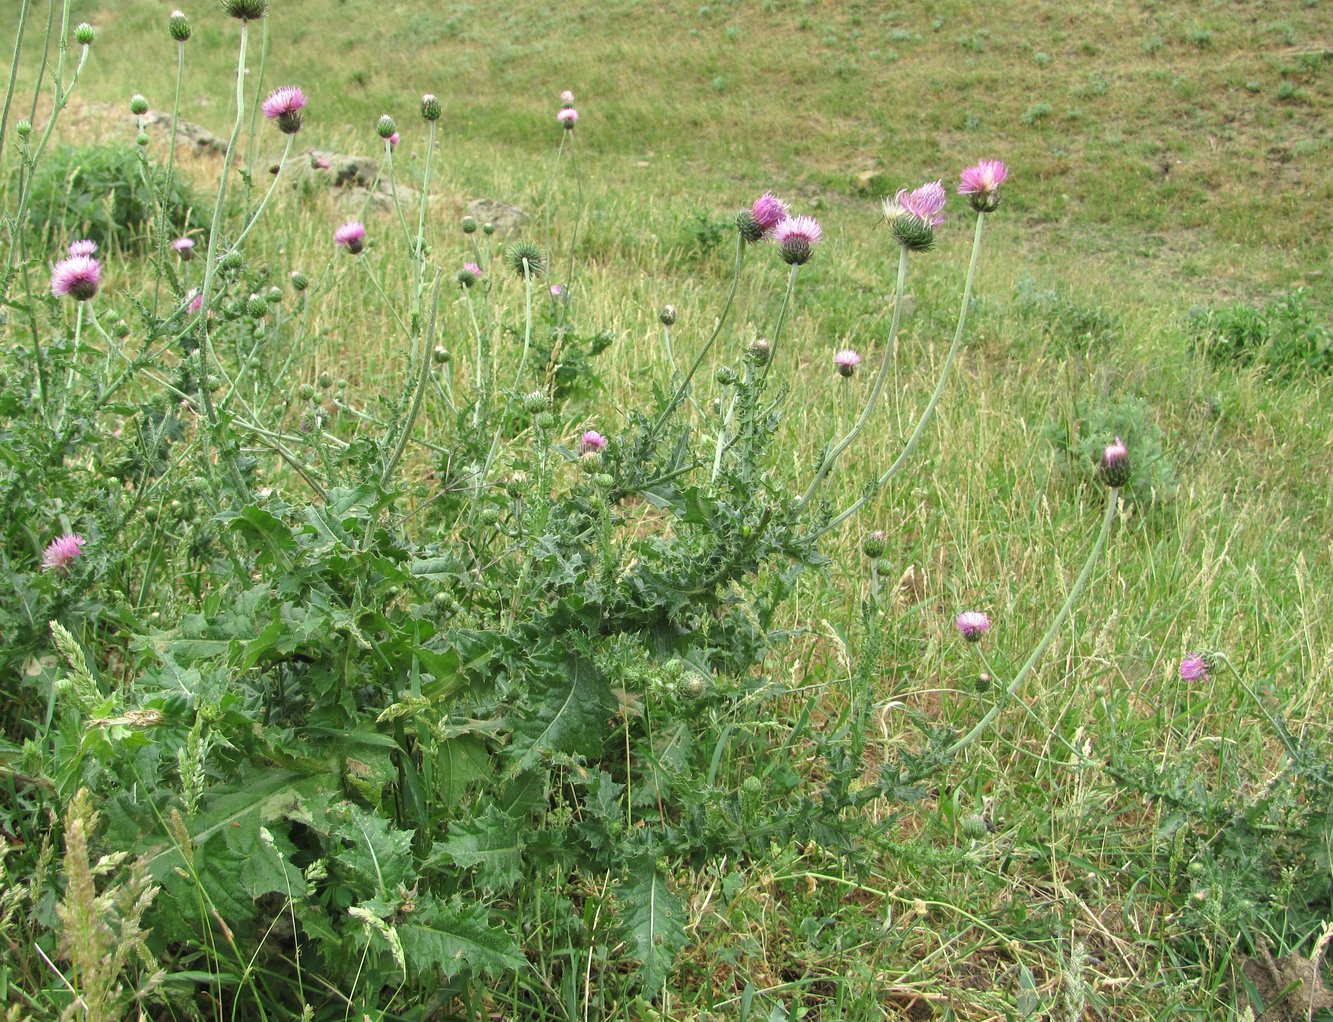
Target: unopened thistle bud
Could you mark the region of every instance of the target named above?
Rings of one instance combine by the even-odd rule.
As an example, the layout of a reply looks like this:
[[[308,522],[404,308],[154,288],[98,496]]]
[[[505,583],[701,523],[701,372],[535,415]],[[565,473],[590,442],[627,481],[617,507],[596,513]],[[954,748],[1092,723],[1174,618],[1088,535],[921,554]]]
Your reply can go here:
[[[129,104],[131,113],[137,116],[147,113],[149,106],[148,100],[142,94],[134,94],[131,98]]]
[[[122,339],[128,337],[131,331],[129,325],[123,320],[119,320],[114,324],[113,331],[117,338]]]
[[[550,398],[544,390],[535,390],[523,396],[523,408],[530,414],[537,414],[548,410],[550,406]]]
[[[245,22],[262,19],[268,13],[268,0],[220,0],[223,12],[232,17]]]
[[[76,43],[83,46],[88,46],[92,44],[95,38],[95,30],[91,25],[85,22],[78,25],[74,30],[73,37]]]
[[[225,270],[232,271],[241,269],[244,263],[244,257],[237,249],[231,249],[220,258],[218,263],[219,267]]]
[[[755,365],[761,366],[767,364],[771,356],[771,342],[766,338],[760,337],[752,341],[748,347],[748,355]]]
[[[378,136],[385,140],[389,140],[397,131],[394,119],[388,115],[384,115],[379,118],[376,128]]]
[[[510,246],[507,253],[507,260],[514,273],[521,278],[530,277],[534,278],[541,276],[545,268],[544,257],[539,247],[531,241],[519,241]]]
[[[16,134],[21,140],[25,140],[29,138],[32,132],[32,125],[30,121],[26,119],[22,119],[17,122],[15,126],[15,130]]]
[[[673,326],[677,319],[677,311],[674,305],[668,304],[663,306],[659,314],[659,320],[665,326]]]
[[[176,10],[171,13],[168,22],[168,28],[171,38],[180,43],[188,41],[192,33],[191,23],[185,14],[181,10]]]
[[[468,234],[474,234],[478,228],[477,222],[473,216],[469,215],[465,215],[462,219],[460,223],[463,233]]]
[[[724,365],[717,369],[715,375],[716,382],[724,386],[734,385],[737,381],[738,377],[734,369]]]
[[[443,345],[436,345],[433,350],[432,355],[432,359],[435,364],[440,365],[447,364],[451,359],[451,354]]]
[[[885,533],[881,530],[875,530],[863,538],[862,549],[865,556],[873,560],[881,557],[885,551],[886,541]]]
[[[458,283],[464,288],[469,288],[478,282],[481,278],[483,274],[478,264],[474,263],[466,263],[456,276]]]
[[[482,231],[484,235],[489,236],[493,235],[495,232],[495,228],[494,224],[490,222],[487,222],[482,225]]]
[[[253,318],[262,318],[268,313],[268,304],[264,297],[256,293],[252,293],[247,299],[245,305],[245,310],[248,315]]]
[[[326,390],[332,387],[334,379],[328,371],[322,371],[317,378],[317,383],[320,388]]]
[[[434,94],[425,94],[422,98],[420,106],[420,112],[423,119],[429,122],[437,121],[441,117],[442,109],[440,102]]]
[[[149,145],[150,139],[148,135],[145,131],[140,130],[135,139],[137,145],[142,148]]]
[[[556,426],[557,422],[555,415],[549,411],[541,411],[534,418],[534,424],[539,430],[548,431],[552,429]]]
[[[1114,442],[1105,447],[1099,464],[1099,473],[1104,483],[1113,488],[1123,487],[1129,480],[1131,475],[1131,467],[1128,449],[1120,437],[1116,437]]]
[[[307,276],[299,271],[292,271],[289,278],[291,282],[293,289],[299,292],[303,292],[309,287],[309,280]]]

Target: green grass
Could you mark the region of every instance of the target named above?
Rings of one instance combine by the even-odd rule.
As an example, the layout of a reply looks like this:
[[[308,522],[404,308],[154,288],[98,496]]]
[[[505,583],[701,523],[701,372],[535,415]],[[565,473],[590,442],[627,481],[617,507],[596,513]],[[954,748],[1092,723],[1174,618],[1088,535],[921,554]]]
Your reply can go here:
[[[798,636],[767,668],[787,685],[822,694],[821,712],[836,715],[858,641],[859,607],[870,581],[859,537],[877,527],[890,536],[881,573],[890,585],[914,566],[922,588],[895,605],[875,670],[877,710],[867,768],[913,739],[912,715],[964,732],[990,705],[976,658],[951,633],[956,610],[983,606],[997,621],[985,649],[998,676],[1012,676],[1063,600],[1095,531],[1100,495],[1058,466],[1045,429],[1069,423],[1075,406],[1138,398],[1179,483],[1127,511],[1072,621],[991,733],[919,804],[883,807],[884,856],[872,876],[855,878],[821,848],[774,848],[769,860],[678,871],[691,939],[662,1008],[663,1018],[827,1018],[1019,1019],[1030,1005],[1064,1018],[1236,1019],[1231,952],[1216,932],[1191,934],[1182,919],[1189,893],[1162,885],[1169,806],[1128,789],[1100,767],[1116,756],[1181,767],[1200,785],[1242,785],[1254,797],[1279,764],[1278,747],[1246,693],[1220,670],[1205,689],[1178,680],[1178,656],[1193,649],[1223,649],[1299,735],[1328,752],[1333,674],[1332,411],[1326,379],[1270,383],[1259,370],[1214,365],[1190,348],[1189,308],[1327,284],[1333,200],[1324,125],[1333,94],[1329,15],[1316,5],[1283,1],[1245,18],[1211,4],[1072,5],[1049,2],[986,9],[951,1],[894,10],[876,2],[602,3],[568,11],[519,0],[501,7],[275,0],[263,84],[302,84],[312,102],[298,145],[371,153],[379,114],[398,118],[406,175],[420,175],[424,132],[414,110],[421,92],[436,91],[446,104],[429,229],[439,264],[459,265],[471,252],[455,225],[468,200],[485,195],[538,212],[552,177],[559,90],[574,89],[582,117],[575,140],[583,203],[574,277],[566,274],[578,198],[568,158],[534,232],[554,252],[580,328],[613,330],[618,341],[598,366],[607,390],[560,427],[611,430],[666,374],[657,309],[677,305],[676,358],[688,359],[711,327],[730,275],[731,233],[719,244],[707,228],[769,187],[821,218],[827,239],[801,276],[780,365],[792,388],[784,430],[793,475],[808,476],[819,449],[853,414],[829,370],[833,350],[853,345],[872,361],[886,334],[896,252],[878,220],[878,194],[944,176],[978,157],[1003,157],[1013,170],[1004,205],[990,220],[968,343],[911,474],[893,483],[830,544],[829,570],[805,577],[787,623]],[[314,343],[290,387],[329,371],[370,409],[398,396],[407,361],[376,292],[330,250],[330,232],[347,214],[329,195],[283,194],[249,258],[340,282],[308,315]],[[891,391],[860,448],[832,477],[833,506],[854,500],[867,473],[892,459],[932,386],[949,341],[969,240],[957,202],[934,253],[916,258]],[[99,32],[67,140],[133,137],[118,121],[133,91],[167,109],[174,75],[162,8],[128,0],[75,7]],[[228,125],[235,26],[208,7],[193,12],[184,116],[222,133]],[[739,365],[744,344],[772,328],[785,268],[753,259],[716,364]],[[401,249],[383,216],[368,220],[376,244],[364,258],[402,307]],[[444,337],[468,336],[462,303],[445,307]],[[278,155],[274,134],[259,132],[256,166]],[[968,837],[961,820],[985,812],[994,830]],[[630,1004],[603,1004],[604,1017],[649,1017]],[[425,436],[445,427],[440,409],[427,409]],[[113,293],[132,281],[124,266],[111,270]],[[214,168],[199,160],[186,169],[205,183]]]

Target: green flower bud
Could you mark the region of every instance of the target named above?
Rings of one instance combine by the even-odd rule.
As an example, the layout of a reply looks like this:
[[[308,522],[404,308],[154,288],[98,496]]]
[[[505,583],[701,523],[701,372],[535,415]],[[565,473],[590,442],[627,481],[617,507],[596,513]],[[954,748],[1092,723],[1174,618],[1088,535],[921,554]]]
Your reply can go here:
[[[724,386],[734,385],[737,381],[738,377],[734,369],[725,365],[718,368],[715,374],[715,378],[718,383]]]
[[[441,105],[437,97],[432,94],[427,94],[422,97],[420,108],[420,112],[423,119],[429,122],[437,121],[441,117],[442,111]]]
[[[298,271],[293,271],[290,275],[290,280],[293,288],[298,292],[303,292],[309,287],[309,280],[306,275]]]
[[[328,390],[333,385],[334,379],[328,371],[322,371],[317,378],[317,383],[320,388]]]
[[[541,390],[536,390],[525,395],[523,399],[523,407],[530,414],[536,414],[548,410],[550,406],[550,399],[546,392]]]
[[[188,41],[192,33],[190,21],[183,12],[176,10],[171,13],[168,22],[168,28],[171,38],[180,43]]]
[[[123,320],[119,320],[114,324],[113,331],[117,339],[123,339],[129,335],[131,331],[129,325]]]
[[[316,392],[314,386],[308,383],[302,383],[298,388],[297,395],[300,400],[307,401],[312,401],[315,397]]]
[[[487,222],[482,225],[482,231],[484,235],[489,236],[493,235],[495,231],[495,227],[493,223]]]
[[[474,234],[478,227],[476,219],[470,215],[465,215],[461,221],[461,225],[462,231],[466,234]]]
[[[538,429],[545,431],[551,430],[556,426],[557,422],[556,416],[550,411],[542,411],[537,414],[534,419],[534,423]]]
[[[978,840],[987,836],[989,829],[985,820],[981,815],[973,814],[964,818],[961,825],[961,829],[964,836],[973,840]]]
[[[675,324],[677,317],[677,311],[674,305],[668,304],[661,309],[659,315],[659,319],[662,324],[669,327]]]
[[[268,0],[221,0],[221,5],[225,14],[242,21],[259,20],[266,16],[268,9]]]
[[[134,94],[130,100],[130,109],[132,114],[137,115],[142,115],[148,112],[149,106],[147,98],[140,94]]]
[[[76,43],[84,46],[88,46],[92,44],[95,38],[95,31],[91,25],[85,22],[78,25],[74,30],[73,37]]]
[[[246,301],[245,309],[247,314],[253,318],[262,318],[268,313],[268,304],[264,297],[256,293],[252,293]]]
[[[482,509],[481,514],[482,521],[488,525],[493,525],[498,522],[501,516],[501,509],[494,505],[487,505]]]
[[[31,122],[25,118],[16,122],[15,129],[16,134],[20,139],[25,140],[29,138],[33,130]]]
[[[877,559],[883,555],[885,548],[885,533],[881,530],[876,530],[863,538],[862,549],[865,556],[871,559]]]
[[[387,140],[397,131],[396,124],[393,118],[386,114],[380,117],[376,126],[376,131],[380,138]]]
[[[451,362],[451,354],[443,345],[435,345],[431,358],[436,365],[443,365]]]
[[[244,258],[240,252],[235,249],[231,249],[222,256],[219,260],[218,266],[226,271],[239,270],[244,264]]]
[[[148,134],[141,130],[136,137],[136,145],[142,147],[146,147],[150,141]]]

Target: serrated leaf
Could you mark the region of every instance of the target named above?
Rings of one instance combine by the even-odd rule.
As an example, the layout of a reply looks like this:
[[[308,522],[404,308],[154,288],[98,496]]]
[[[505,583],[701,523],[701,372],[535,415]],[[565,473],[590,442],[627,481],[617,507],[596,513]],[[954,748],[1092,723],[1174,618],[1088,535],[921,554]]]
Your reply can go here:
[[[440,743],[435,755],[434,788],[437,799],[446,807],[452,807],[463,799],[470,784],[488,775],[493,768],[490,756],[483,741],[472,735],[461,735]]]
[[[660,987],[670,974],[676,954],[686,943],[684,932],[684,911],[680,900],[668,889],[665,876],[659,873],[651,859],[643,858],[633,867],[619,893],[622,933],[634,949],[635,957],[643,964],[639,979],[647,992]]]
[[[550,753],[594,753],[600,749],[610,716],[617,704],[614,694],[602,674],[587,660],[576,656],[564,662],[536,665],[529,682],[531,706],[515,724],[512,741],[507,751],[512,758],[509,775],[514,776],[535,765]]]
[[[417,974],[440,972],[446,980],[466,970],[495,977],[526,970],[528,963],[509,934],[501,928],[491,926],[485,909],[479,905],[464,906],[459,898],[443,904],[428,895],[419,900],[411,921],[399,923],[397,929],[410,970]]]
[[[363,895],[377,897],[387,902],[397,898],[399,889],[410,888],[416,877],[411,870],[411,844],[413,832],[393,829],[385,819],[347,802],[336,813],[330,812],[330,818],[337,821],[333,834],[350,845],[335,858],[335,869],[355,885]]]
[[[451,864],[462,869],[476,869],[478,883],[487,891],[508,890],[519,880],[523,859],[518,820],[498,811],[491,805],[480,817],[451,823],[447,838],[434,844],[429,863]]]

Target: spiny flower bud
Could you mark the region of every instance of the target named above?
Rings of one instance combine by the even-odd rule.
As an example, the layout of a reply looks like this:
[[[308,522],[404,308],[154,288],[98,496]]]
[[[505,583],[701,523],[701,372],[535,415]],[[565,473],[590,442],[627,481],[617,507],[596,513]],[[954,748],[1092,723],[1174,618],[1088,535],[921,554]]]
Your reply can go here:
[[[755,365],[761,366],[767,364],[771,356],[771,342],[766,338],[760,337],[752,341],[748,347],[748,355]]]
[[[387,140],[396,133],[397,129],[394,119],[387,114],[380,117],[377,123],[376,130],[380,138]]]
[[[308,383],[302,383],[298,388],[297,395],[299,399],[308,402],[314,400],[316,393],[314,386]]]
[[[987,836],[989,830],[985,818],[979,814],[972,814],[962,819],[961,829],[964,836],[973,840],[979,840]]]
[[[738,377],[734,369],[725,365],[716,369],[715,378],[720,385],[727,386],[737,383]]]
[[[26,140],[32,134],[32,125],[30,121],[26,119],[22,119],[17,122],[15,126],[15,132],[20,139]]]
[[[171,14],[168,21],[168,29],[172,39],[180,43],[188,41],[192,34],[192,30],[190,22],[186,15],[180,10],[174,10]]]
[[[248,315],[253,318],[262,318],[268,313],[268,304],[264,297],[256,293],[253,293],[246,299],[245,310]]]
[[[262,19],[268,13],[268,0],[221,0],[222,10],[228,15],[244,22]]]
[[[95,30],[91,25],[85,22],[78,25],[75,29],[73,35],[75,42],[83,46],[88,46],[92,44],[95,38]]]
[[[557,422],[555,415],[549,411],[542,411],[537,414],[534,419],[534,424],[539,430],[548,431],[552,429],[556,426]]]
[[[1116,437],[1113,443],[1105,446],[1099,465],[1099,472],[1103,481],[1112,488],[1120,488],[1130,480],[1131,468],[1128,449],[1120,437]]]
[[[539,247],[531,241],[519,241],[510,246],[507,253],[507,260],[514,273],[521,278],[541,276],[545,268],[544,257]]]
[[[489,236],[493,235],[495,231],[495,227],[493,223],[487,222],[482,225],[482,231],[484,235]]]
[[[432,359],[435,364],[440,365],[447,364],[451,359],[451,354],[443,345],[436,345],[433,350],[432,355]]]
[[[661,309],[659,315],[659,319],[662,324],[669,327],[675,324],[677,317],[677,311],[674,305],[668,304]]]
[[[547,410],[550,406],[550,400],[548,394],[542,390],[535,390],[523,396],[523,407],[530,414],[536,414]]]
[[[895,239],[904,247],[913,252],[925,252],[930,250],[934,243],[934,229],[929,223],[912,214],[904,212],[890,221],[890,230]]]
[[[322,371],[317,378],[317,383],[320,388],[326,390],[332,387],[334,379],[328,371]]]
[[[293,271],[290,275],[290,279],[293,289],[299,292],[305,291],[309,285],[309,280],[307,276],[299,271]]]
[[[140,147],[145,147],[150,143],[150,138],[146,132],[141,130],[137,135],[135,140],[137,145]]]
[[[420,112],[423,119],[429,122],[437,121],[441,117],[442,109],[440,102],[434,94],[425,94],[422,98],[420,106]]]
[[[218,263],[219,267],[225,270],[238,270],[244,265],[244,257],[237,249],[231,249],[220,258]]]
[[[478,227],[476,219],[470,215],[465,215],[461,221],[461,228],[464,234],[471,234],[475,233]]]
[[[863,538],[862,549],[865,556],[871,559],[879,559],[885,551],[886,539],[885,533],[881,530],[875,530]]]
[[[131,113],[135,115],[142,115],[148,112],[149,106],[148,100],[143,95],[135,93],[131,98],[129,104]]]
[[[123,320],[119,320],[114,324],[113,331],[117,338],[122,339],[129,336],[131,330],[128,324]]]

